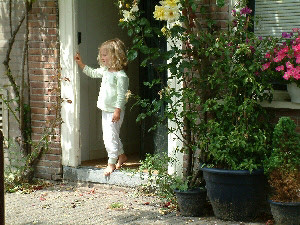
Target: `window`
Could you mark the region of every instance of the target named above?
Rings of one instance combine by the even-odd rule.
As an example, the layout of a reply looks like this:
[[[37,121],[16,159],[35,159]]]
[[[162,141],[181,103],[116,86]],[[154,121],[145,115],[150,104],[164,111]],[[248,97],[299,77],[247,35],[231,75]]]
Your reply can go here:
[[[254,13],[255,17],[259,20],[259,24],[254,24],[254,33],[258,36],[266,37],[267,36],[275,36],[280,37],[283,32],[292,32],[292,28],[300,28],[300,0],[269,1],[271,0],[250,0],[251,6],[254,7]],[[291,103],[289,99],[289,96],[286,90],[286,85],[274,84],[274,95],[272,104],[267,103],[263,104],[267,107],[280,108],[298,109],[300,108],[299,104]]]
[[[258,26],[255,26],[254,31],[258,36],[281,36],[282,32],[291,32],[293,28],[300,27],[300,0],[269,1],[271,0],[255,0],[255,15],[259,18],[260,22]]]

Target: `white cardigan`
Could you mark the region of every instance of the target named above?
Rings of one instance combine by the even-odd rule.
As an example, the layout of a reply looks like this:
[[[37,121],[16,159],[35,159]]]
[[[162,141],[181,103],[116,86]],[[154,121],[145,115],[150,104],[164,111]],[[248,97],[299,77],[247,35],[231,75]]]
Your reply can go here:
[[[97,107],[103,111],[112,112],[117,108],[119,108],[123,111],[125,109],[126,99],[126,94],[128,90],[129,83],[129,79],[124,71],[122,70],[115,72],[109,72],[106,67],[102,67],[95,69],[88,66],[84,66],[83,72],[88,76],[92,78],[102,78],[102,80],[97,103]]]

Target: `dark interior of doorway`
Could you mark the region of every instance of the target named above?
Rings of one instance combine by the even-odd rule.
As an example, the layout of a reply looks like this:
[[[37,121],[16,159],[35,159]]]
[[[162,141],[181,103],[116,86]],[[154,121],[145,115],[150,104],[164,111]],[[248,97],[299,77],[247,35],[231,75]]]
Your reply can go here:
[[[123,168],[129,168],[131,169],[138,168],[140,164],[140,160],[145,159],[147,153],[151,154],[168,151],[167,126],[167,121],[163,124],[159,126],[157,130],[149,132],[148,131],[156,122],[158,117],[161,117],[163,113],[163,107],[160,111],[155,115],[144,120],[140,122],[141,132],[140,149],[135,151],[135,153],[131,155],[128,155],[128,161],[124,164]],[[156,64],[163,63],[160,61],[158,61],[145,67],[139,67],[139,77],[140,91],[139,95],[143,98],[146,98],[152,100],[159,97],[158,93],[162,88],[163,85],[158,85],[151,89],[144,86],[144,82],[147,82],[159,77],[161,78],[164,85],[167,81],[167,73],[163,74],[157,74],[154,68]],[[159,4],[159,0],[144,0],[146,1],[140,1],[139,9],[145,12],[145,16],[154,26],[158,26],[162,27],[164,25],[162,22],[156,21],[153,17],[153,12],[155,8],[155,5]],[[86,166],[100,168],[105,168],[107,164],[107,158],[102,158],[104,159],[89,160],[81,162],[81,166]],[[147,44],[151,47],[158,47],[166,51],[167,47],[166,41],[158,37],[147,38]],[[143,60],[143,56],[138,59],[141,63]]]

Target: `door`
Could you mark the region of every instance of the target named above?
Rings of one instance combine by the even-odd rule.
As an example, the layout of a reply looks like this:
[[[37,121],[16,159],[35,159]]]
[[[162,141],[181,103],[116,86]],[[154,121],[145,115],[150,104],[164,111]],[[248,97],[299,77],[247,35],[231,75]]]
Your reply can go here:
[[[141,153],[142,159],[146,153],[151,153],[168,152],[168,140],[167,129],[168,125],[166,120],[163,124],[159,125],[155,131],[147,132],[157,122],[158,118],[162,116],[165,109],[161,108],[160,112],[146,119],[141,122]],[[152,64],[151,64],[146,67],[140,67],[140,86],[141,90],[140,94],[142,98],[146,98],[152,100],[159,97],[158,93],[163,87],[167,81],[167,73],[163,74],[160,72],[158,73],[154,68],[157,64],[161,64],[162,60],[158,60]],[[145,16],[153,26],[162,28],[165,22],[158,21],[153,18],[153,14],[155,6],[159,4],[159,0],[147,0],[145,1],[141,1],[139,6],[141,10],[145,11]],[[147,38],[147,42],[150,47],[158,47],[165,50],[167,49],[167,44],[164,38],[157,37]],[[151,80],[159,78],[163,81],[163,85],[157,85],[150,89],[142,84]]]

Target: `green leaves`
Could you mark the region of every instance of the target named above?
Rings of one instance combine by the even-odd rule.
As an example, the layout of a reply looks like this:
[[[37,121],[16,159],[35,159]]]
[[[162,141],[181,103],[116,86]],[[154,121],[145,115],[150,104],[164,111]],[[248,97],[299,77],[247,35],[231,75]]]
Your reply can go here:
[[[132,49],[128,52],[127,57],[129,61],[134,61],[132,60],[136,59],[137,55],[138,57],[138,52],[136,50]]]
[[[223,7],[225,5],[225,1],[223,0],[216,0],[216,5],[219,7]]]

